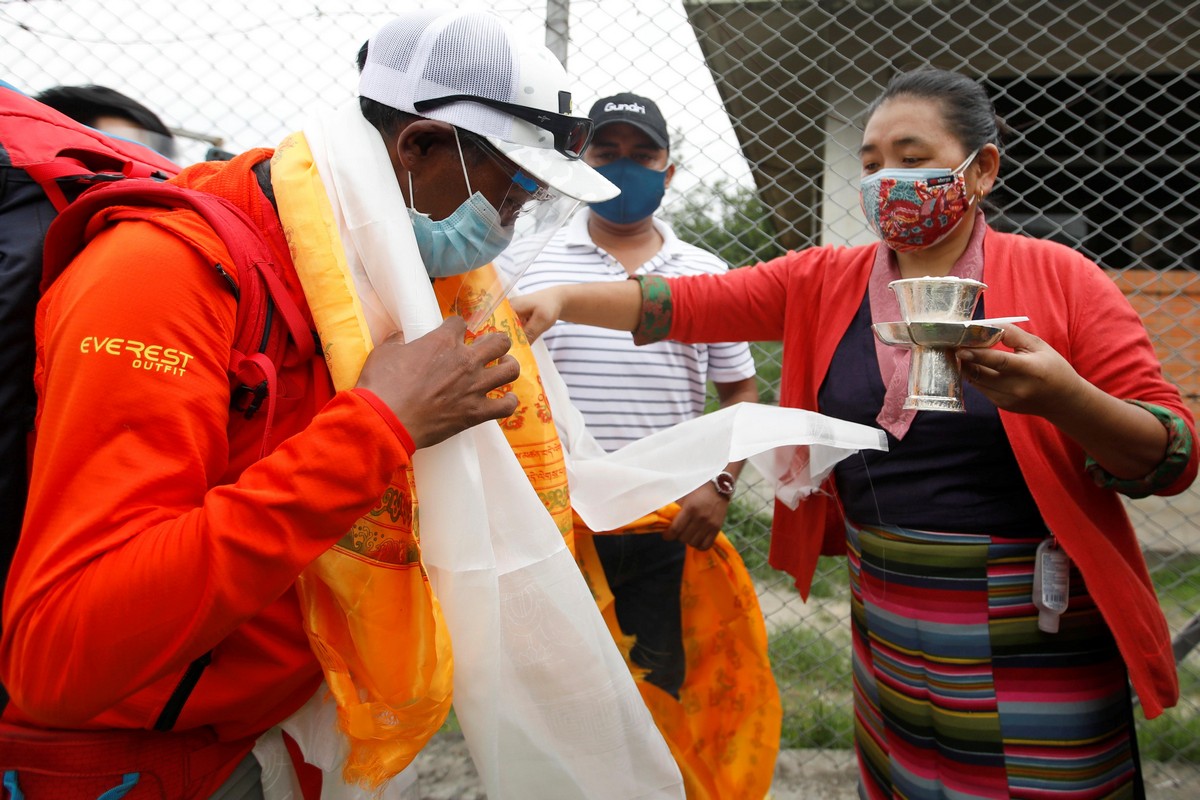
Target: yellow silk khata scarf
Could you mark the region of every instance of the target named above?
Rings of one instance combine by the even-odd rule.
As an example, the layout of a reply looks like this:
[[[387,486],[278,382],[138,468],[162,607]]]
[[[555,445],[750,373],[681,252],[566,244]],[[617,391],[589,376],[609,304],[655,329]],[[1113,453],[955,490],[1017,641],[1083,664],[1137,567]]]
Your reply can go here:
[[[341,540],[302,573],[297,584],[309,639],[336,703],[339,727],[351,745],[342,775],[346,782],[374,789],[404,769],[444,722],[451,706],[453,666],[448,629],[421,563],[416,499],[410,466],[398,472],[374,509],[357,521]],[[331,206],[302,132],[287,137],[274,154],[271,169],[282,226],[320,337],[336,390],[353,387],[372,343],[347,264]]]
[[[520,323],[507,301],[502,301],[474,334],[468,332],[468,341],[490,332],[507,332],[512,342],[510,353],[520,364],[520,374],[515,383],[497,389],[498,396],[510,391],[517,395],[519,403],[514,415],[498,421],[509,444],[543,504],[552,516],[569,549],[573,552],[573,524],[563,451],[533,353]],[[434,280],[434,290],[444,316],[459,313],[468,318],[476,311],[492,304],[486,293],[498,284],[494,266],[490,264],[468,273]]]
[[[652,715],[680,769],[689,800],[761,800],[769,794],[778,752],[782,709],[767,652],[767,634],[752,581],[739,554],[723,532],[709,551],[687,548],[681,594],[686,673],[679,700],[644,680],[644,671],[628,660],[634,637],[624,635],[617,622],[614,599],[591,538],[595,535],[571,512],[563,454],[532,348],[508,302],[502,302],[475,335],[496,331],[507,332],[514,343],[510,352],[521,365],[520,379],[500,391],[513,391],[519,398],[518,410],[500,425],[539,497],[557,522],[582,571],[586,581]],[[464,316],[488,304],[487,288],[496,284],[492,265],[463,275],[435,280],[434,286],[443,314],[460,313]],[[674,503],[610,533],[662,532],[680,510]]]

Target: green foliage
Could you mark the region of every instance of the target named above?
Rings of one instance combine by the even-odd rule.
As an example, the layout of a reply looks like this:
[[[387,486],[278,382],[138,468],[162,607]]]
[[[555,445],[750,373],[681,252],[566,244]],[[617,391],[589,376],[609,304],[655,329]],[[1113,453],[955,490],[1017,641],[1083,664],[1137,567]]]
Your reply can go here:
[[[780,342],[772,341],[770,342],[750,342],[750,349],[755,362],[757,387],[759,397],[758,402],[766,404],[777,404],[778,398],[782,361],[782,346]],[[720,402],[713,383],[709,382],[707,386],[705,413],[709,413],[720,408]]]
[[[754,189],[721,180],[710,186],[702,185],[683,196],[682,200],[663,213],[680,239],[712,252],[734,268],[767,260],[785,252],[777,243],[775,228],[770,216],[770,210],[762,203]]]

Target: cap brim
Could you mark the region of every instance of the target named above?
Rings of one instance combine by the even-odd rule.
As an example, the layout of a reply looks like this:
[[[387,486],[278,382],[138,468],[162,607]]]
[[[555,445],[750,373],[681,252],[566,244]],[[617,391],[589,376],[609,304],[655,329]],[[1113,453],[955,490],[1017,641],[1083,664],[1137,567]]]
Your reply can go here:
[[[586,203],[602,202],[617,196],[620,192],[619,188],[581,160],[570,160],[555,150],[514,144],[489,136],[486,141],[536,179],[556,192]]]

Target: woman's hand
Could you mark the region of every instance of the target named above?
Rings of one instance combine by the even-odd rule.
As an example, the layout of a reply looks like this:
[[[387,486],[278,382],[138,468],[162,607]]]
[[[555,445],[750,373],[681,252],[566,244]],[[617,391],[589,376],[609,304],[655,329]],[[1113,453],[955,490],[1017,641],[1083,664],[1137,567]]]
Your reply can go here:
[[[1089,382],[1060,354],[1035,335],[1014,326],[1005,326],[1002,342],[1012,348],[1012,352],[989,349],[964,348],[956,350],[964,377],[999,408],[1011,412],[1041,416],[1077,442],[1106,471],[1119,479],[1139,480],[1151,473],[1165,457],[1168,440],[1165,428],[1149,411],[1111,395]]]
[[[1004,325],[1003,343],[1012,348],[1012,352],[981,348],[959,348],[956,353],[962,365],[962,375],[1000,409],[1052,418],[1077,401],[1087,383],[1060,354],[1035,335],[1011,325]]]
[[[510,305],[521,320],[528,339],[532,342],[559,320],[617,330],[634,331],[638,325],[642,304],[640,283],[633,280],[560,285],[527,294],[510,298]]]
[[[509,302],[513,310],[521,320],[527,337],[531,343],[558,321],[562,312],[562,293],[557,286],[528,294],[509,297]]]

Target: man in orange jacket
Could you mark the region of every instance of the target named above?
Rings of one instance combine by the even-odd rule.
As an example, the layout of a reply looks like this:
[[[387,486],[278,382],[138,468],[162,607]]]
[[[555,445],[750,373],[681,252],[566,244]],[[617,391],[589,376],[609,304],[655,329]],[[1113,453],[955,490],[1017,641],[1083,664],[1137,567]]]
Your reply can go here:
[[[37,313],[39,406],[28,510],[4,599],[0,678],[13,697],[0,725],[0,771],[10,792],[30,799],[96,797],[120,783],[129,784],[125,797],[208,797],[225,787],[259,783],[251,750],[257,737],[297,710],[317,690],[323,672],[310,647],[295,584],[304,569],[343,537],[359,518],[386,506],[386,491],[415,451],[479,423],[508,416],[517,405],[513,394],[492,391],[513,382],[519,371],[504,333],[480,336],[467,346],[460,317],[407,344],[394,334],[371,350],[352,389],[335,392],[324,359],[292,344],[277,364],[271,419],[231,411],[229,363],[239,306],[216,266],[231,263],[228,249],[201,217],[189,212],[117,207],[92,221],[86,246],[44,296]],[[585,200],[613,195],[612,187],[578,159],[592,132],[589,120],[570,116],[569,92],[539,76],[499,71],[491,60],[499,46],[525,65],[527,52],[488,14],[446,17],[415,11],[388,24],[373,37],[360,84],[360,108],[387,148],[423,264],[431,276],[466,272],[490,261],[511,237],[516,214],[556,192]],[[272,180],[272,152],[256,149],[225,163],[200,163],[173,182],[225,198],[247,214],[270,246],[284,289],[310,329],[314,302],[295,272]],[[427,43],[419,58],[400,58],[413,37]],[[482,59],[478,70],[461,68],[469,58]]]

